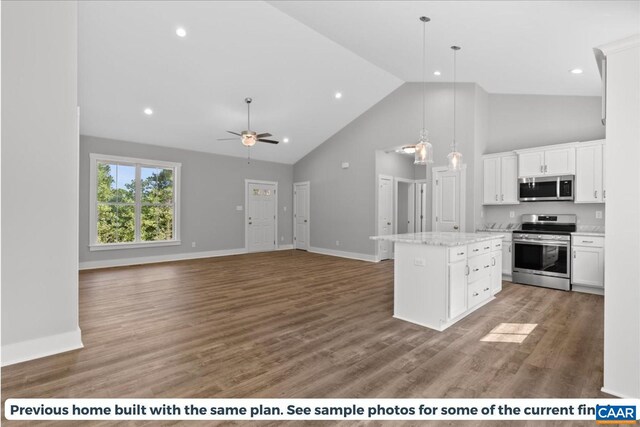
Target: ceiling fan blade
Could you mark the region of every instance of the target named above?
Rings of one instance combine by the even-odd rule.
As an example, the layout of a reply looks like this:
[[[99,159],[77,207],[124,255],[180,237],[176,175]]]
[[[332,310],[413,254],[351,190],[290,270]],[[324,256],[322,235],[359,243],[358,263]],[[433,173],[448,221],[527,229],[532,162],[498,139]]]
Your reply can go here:
[[[259,139],[262,138],[270,137],[273,135],[269,133],[262,133],[255,136]]]
[[[279,142],[279,141],[264,139],[257,139],[257,141],[269,143],[274,144],[278,144]]]
[[[233,134],[239,136],[241,136],[241,134],[236,132],[231,131],[227,131],[228,133]]]
[[[239,139],[237,138],[220,138],[216,140],[221,141],[232,140],[236,141]]]

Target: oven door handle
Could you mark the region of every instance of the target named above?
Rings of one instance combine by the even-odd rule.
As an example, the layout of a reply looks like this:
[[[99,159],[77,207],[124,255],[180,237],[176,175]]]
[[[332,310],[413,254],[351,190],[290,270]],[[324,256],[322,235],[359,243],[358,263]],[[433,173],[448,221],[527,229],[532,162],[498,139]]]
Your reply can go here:
[[[546,246],[569,247],[569,242],[547,241],[543,241],[523,240],[513,240],[513,243],[529,244],[533,245]]]

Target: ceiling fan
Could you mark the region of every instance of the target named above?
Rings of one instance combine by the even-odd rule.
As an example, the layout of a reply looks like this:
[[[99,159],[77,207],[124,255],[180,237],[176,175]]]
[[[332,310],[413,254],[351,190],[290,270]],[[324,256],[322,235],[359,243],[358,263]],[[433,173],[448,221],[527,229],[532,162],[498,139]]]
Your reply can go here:
[[[229,133],[240,137],[242,144],[248,147],[252,147],[258,142],[264,142],[273,144],[277,144],[280,142],[275,140],[264,139],[273,136],[269,133],[258,133],[250,130],[250,105],[252,101],[252,98],[245,98],[245,102],[247,105],[247,129],[240,132],[226,131]],[[225,140],[235,140],[238,138],[222,138],[218,141]]]

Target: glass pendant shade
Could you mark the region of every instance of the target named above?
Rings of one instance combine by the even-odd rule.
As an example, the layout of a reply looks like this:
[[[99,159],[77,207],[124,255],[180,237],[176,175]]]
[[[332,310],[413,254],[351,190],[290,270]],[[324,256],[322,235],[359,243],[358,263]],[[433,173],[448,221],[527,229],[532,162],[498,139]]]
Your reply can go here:
[[[448,154],[448,166],[449,170],[460,170],[462,165],[462,159],[463,155],[459,152],[455,151],[453,151]]]
[[[252,133],[246,133],[242,135],[242,144],[248,147],[251,147],[255,145],[257,141],[256,135]]]
[[[425,165],[429,163],[433,163],[433,145],[428,141],[427,133],[424,129],[421,133],[421,137],[419,142],[415,146],[414,160],[414,164],[419,165]]]

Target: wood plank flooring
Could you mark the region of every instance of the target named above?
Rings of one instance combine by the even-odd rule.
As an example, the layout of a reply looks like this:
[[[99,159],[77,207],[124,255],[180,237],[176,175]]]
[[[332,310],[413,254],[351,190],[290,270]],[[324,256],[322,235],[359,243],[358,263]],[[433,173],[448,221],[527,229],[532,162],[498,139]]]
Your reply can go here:
[[[370,263],[295,251],[273,252],[80,272],[80,322],[85,349],[2,368],[2,401],[10,397],[171,397],[175,398],[254,397],[416,397],[607,397],[601,392],[603,357],[603,297],[505,283],[497,299],[441,333],[393,318],[393,262]],[[480,342],[481,338],[501,322],[539,324],[522,344]],[[484,425],[480,423],[456,423],[456,425]]]

